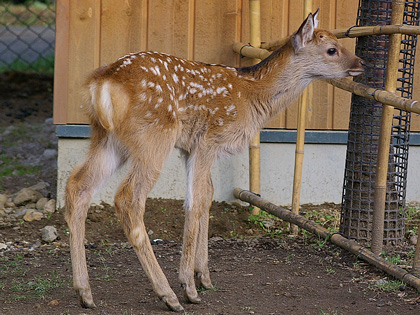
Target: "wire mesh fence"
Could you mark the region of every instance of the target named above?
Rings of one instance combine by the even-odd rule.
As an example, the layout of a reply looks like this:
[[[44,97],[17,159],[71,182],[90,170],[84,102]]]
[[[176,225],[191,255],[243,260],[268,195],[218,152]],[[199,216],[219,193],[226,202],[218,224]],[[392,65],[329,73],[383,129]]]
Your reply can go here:
[[[55,0],[34,1],[16,0],[0,0],[0,72],[8,70],[15,70],[27,72],[32,72],[53,73],[54,64],[55,32]]]
[[[371,229],[373,214],[374,188],[382,108],[382,104],[353,95],[350,119],[344,183],[340,230],[346,237],[362,241],[369,241],[371,237]],[[394,114],[388,170],[385,215],[384,239],[387,243],[403,239],[404,235],[405,201],[409,144],[410,124],[410,113],[397,109]],[[357,40],[356,53],[365,60],[367,66],[364,75],[355,79],[360,82],[373,87],[384,89],[389,39],[387,35],[361,37]],[[401,96],[409,98],[412,96],[414,72],[414,67],[417,36],[413,35],[403,35],[401,43],[398,83],[397,89]],[[360,0],[357,25],[361,26],[390,24],[392,0]],[[404,24],[419,26],[420,1],[405,1]]]

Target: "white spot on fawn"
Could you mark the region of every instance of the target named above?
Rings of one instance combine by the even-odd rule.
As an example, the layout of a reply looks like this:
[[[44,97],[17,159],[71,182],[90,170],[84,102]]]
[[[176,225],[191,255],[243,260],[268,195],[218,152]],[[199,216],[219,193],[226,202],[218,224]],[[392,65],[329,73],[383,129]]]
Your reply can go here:
[[[139,96],[139,100],[143,102],[146,101],[147,97],[145,93],[141,93]]]
[[[226,112],[227,116],[228,115],[236,108],[234,104],[229,105],[231,106],[225,106]]]
[[[223,93],[222,92],[226,91],[226,87],[219,87],[216,89],[216,93],[219,94]]]
[[[160,70],[158,66],[157,66],[150,68],[150,70],[154,75],[159,76],[161,75]]]
[[[179,79],[177,75],[176,74],[172,74],[172,77],[175,83],[178,83],[179,81]]]

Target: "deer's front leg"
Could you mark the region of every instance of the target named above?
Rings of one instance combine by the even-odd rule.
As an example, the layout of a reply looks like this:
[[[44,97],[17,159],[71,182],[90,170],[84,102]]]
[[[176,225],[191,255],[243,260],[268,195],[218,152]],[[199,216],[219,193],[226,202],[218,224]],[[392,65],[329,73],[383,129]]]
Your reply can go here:
[[[188,182],[187,197],[185,203],[185,220],[183,244],[179,278],[186,299],[192,303],[199,303],[201,300],[198,295],[195,285],[194,274],[196,270],[201,273],[200,277],[208,278],[208,281],[204,280],[206,284],[212,286],[208,275],[207,258],[207,243],[208,213],[202,214],[208,212],[210,201],[213,196],[208,196],[211,191],[210,169],[213,161],[211,152],[208,149],[201,152],[200,151],[192,153],[188,158],[187,163],[187,170]],[[205,237],[204,252],[202,250],[203,248],[202,237]],[[196,254],[205,256],[197,259]],[[200,242],[197,241],[200,233]],[[202,227],[199,222],[203,222]],[[200,247],[198,250],[198,243]]]

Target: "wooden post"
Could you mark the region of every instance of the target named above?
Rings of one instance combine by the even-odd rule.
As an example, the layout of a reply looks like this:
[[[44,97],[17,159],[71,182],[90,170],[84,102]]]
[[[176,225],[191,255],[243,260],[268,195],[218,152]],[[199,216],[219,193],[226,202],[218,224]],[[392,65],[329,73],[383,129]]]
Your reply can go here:
[[[70,20],[69,16],[70,12],[70,0],[61,0],[56,2],[56,26],[55,49],[55,64],[54,87],[54,109],[53,114],[54,124],[65,124],[67,120],[68,99],[67,95],[69,78],[68,79],[69,63],[69,38]]]
[[[258,133],[251,141],[249,148],[249,171],[250,191],[259,194],[260,192],[260,134]],[[260,0],[249,0],[250,18],[250,45],[259,48],[261,44],[260,14]],[[260,209],[255,206],[251,214],[256,215],[260,213]],[[255,64],[259,62],[259,59],[254,59]]]
[[[394,107],[389,105],[384,104],[381,119],[381,124],[376,171],[374,198],[374,204],[372,230],[372,241],[371,248],[373,253],[377,255],[381,253],[383,245],[384,215],[386,196],[387,180],[390,145],[392,123],[394,112]],[[401,34],[391,34],[389,40],[389,47],[386,72],[385,90],[394,93],[396,90],[401,40]],[[402,24],[405,4],[404,0],[393,0],[392,5],[392,9],[391,24]]]
[[[299,215],[300,197],[302,176],[302,172],[304,152],[304,144],[306,121],[306,115],[308,103],[308,99],[312,99],[312,87],[310,84],[299,98],[298,107],[297,137],[296,142],[295,156],[294,175],[293,185],[292,200],[292,212]],[[305,19],[312,10],[312,0],[305,0],[304,5],[304,10],[303,14]],[[298,226],[291,224],[290,229],[291,234],[297,235],[298,231]]]

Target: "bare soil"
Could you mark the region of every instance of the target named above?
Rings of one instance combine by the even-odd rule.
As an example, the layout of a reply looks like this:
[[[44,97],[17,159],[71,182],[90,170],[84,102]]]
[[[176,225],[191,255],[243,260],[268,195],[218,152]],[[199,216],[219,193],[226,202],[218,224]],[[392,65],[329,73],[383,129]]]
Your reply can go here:
[[[209,263],[214,290],[200,292],[202,303],[197,305],[185,303],[177,278],[177,273],[180,255],[183,220],[182,201],[151,199],[147,202],[146,224],[156,256],[170,283],[183,304],[187,314],[420,314],[420,294],[410,287],[400,286],[394,291],[389,291],[380,284],[393,283],[384,273],[366,264],[347,252],[305,233],[291,238],[287,233],[287,224],[271,217],[266,225],[249,218],[249,207],[215,202],[211,209]],[[86,249],[92,289],[97,307],[94,311],[81,308],[71,284],[71,268],[67,227],[64,221],[62,209],[42,220],[30,222],[20,221],[0,225],[0,243],[8,244],[7,250],[0,250],[0,314],[170,314],[163,303],[155,296],[135,254],[125,237],[111,205],[91,207],[86,226]],[[52,114],[52,78],[25,77],[17,73],[6,76],[0,76],[0,130],[5,130],[9,124],[22,123],[30,125],[41,124]],[[44,180],[55,187],[53,174],[35,178],[25,175],[3,178],[0,193],[12,194],[22,188]],[[326,213],[336,217],[339,212],[339,206],[326,204],[318,206],[302,205],[302,212]],[[39,229],[51,224],[57,228],[60,239],[51,243],[42,243]],[[393,248],[394,255],[400,255],[400,261],[406,260],[414,247],[405,243]],[[29,86],[39,87],[32,91]]]

